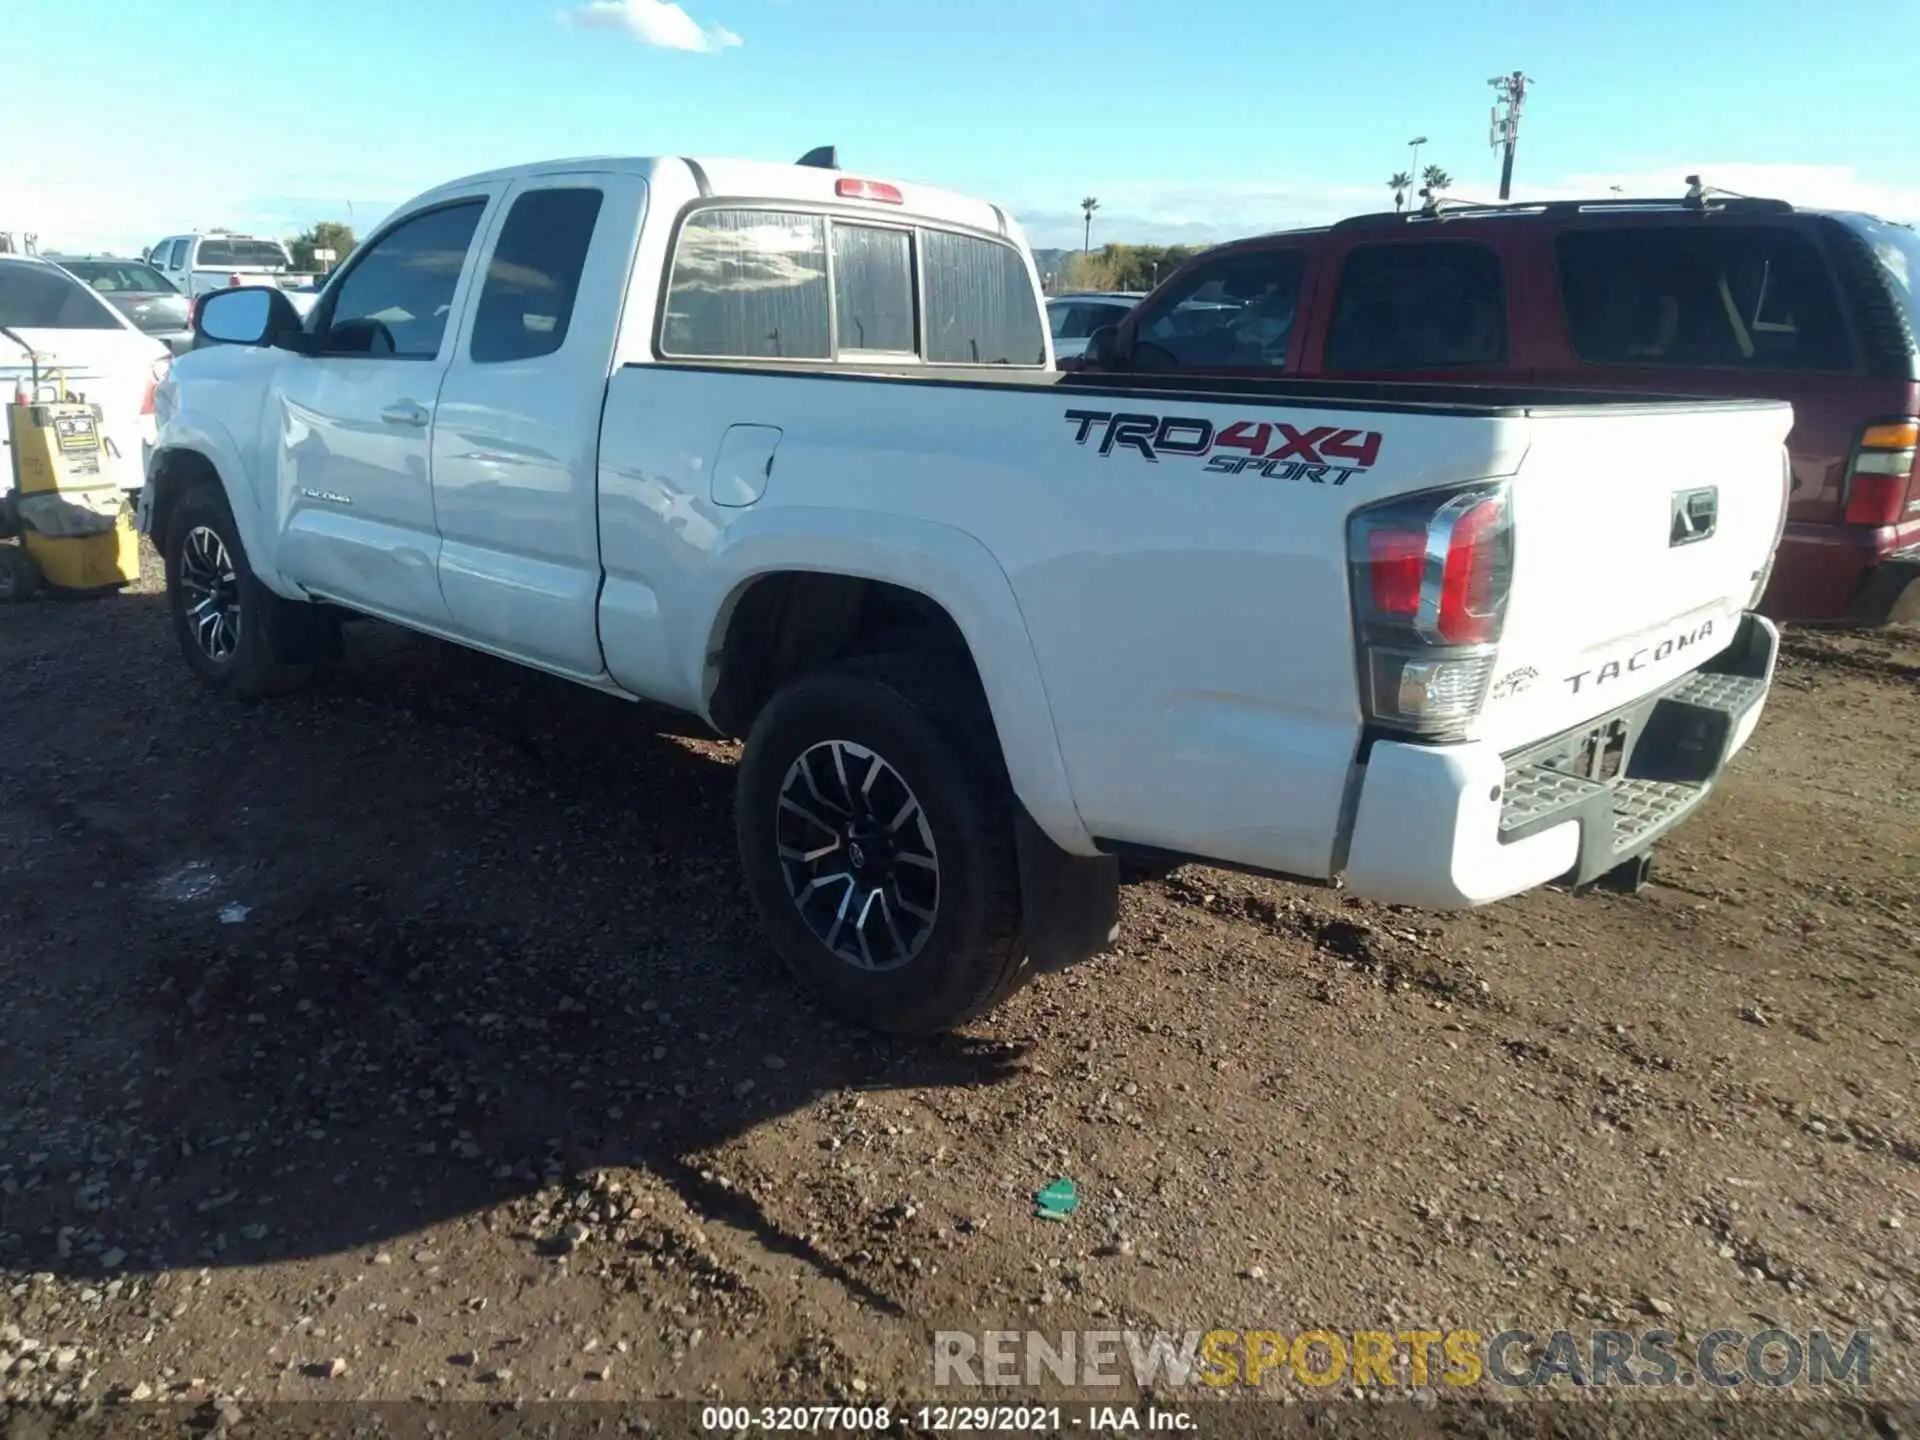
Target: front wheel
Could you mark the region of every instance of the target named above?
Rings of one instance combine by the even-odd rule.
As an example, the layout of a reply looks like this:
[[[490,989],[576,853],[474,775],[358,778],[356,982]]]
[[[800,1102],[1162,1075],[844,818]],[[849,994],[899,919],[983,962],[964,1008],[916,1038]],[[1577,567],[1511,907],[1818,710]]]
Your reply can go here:
[[[308,668],[282,659],[292,605],[267,590],[252,573],[225,498],[210,486],[198,485],[180,498],[170,526],[165,553],[168,600],[177,640],[189,666],[210,689],[235,699],[253,699],[294,689],[308,677]]]
[[[971,698],[907,655],[868,656],[796,681],[777,694],[754,722],[739,769],[736,820],[742,859],[753,900],[783,964],[843,1016],[867,1028],[909,1035],[943,1032],[982,1014],[1018,987],[1026,971],[1011,811],[1004,780],[983,751]]]
[[[38,590],[41,579],[38,568],[21,543],[0,544],[0,603],[22,601],[29,598]]]

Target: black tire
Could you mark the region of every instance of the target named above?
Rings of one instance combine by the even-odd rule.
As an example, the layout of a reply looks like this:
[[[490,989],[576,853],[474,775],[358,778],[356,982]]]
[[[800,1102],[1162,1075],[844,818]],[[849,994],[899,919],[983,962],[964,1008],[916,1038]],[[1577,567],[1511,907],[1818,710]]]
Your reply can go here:
[[[288,635],[313,607],[283,600],[264,587],[253,574],[225,498],[216,487],[202,483],[184,492],[174,507],[164,553],[169,608],[177,640],[189,667],[211,690],[231,699],[252,700],[289,692],[310,679],[311,666],[287,661]],[[223,637],[216,625],[210,633],[206,615],[192,615],[211,550],[208,535],[217,541],[231,578],[220,582],[222,597],[217,606],[227,627]]]
[[[37,565],[21,543],[0,544],[0,603],[25,601],[40,588],[41,576]]]
[[[1028,977],[1010,794],[978,689],[951,679],[955,671],[920,656],[891,653],[859,657],[793,682],[772,697],[750,731],[738,772],[735,818],[742,860],[753,901],[783,966],[843,1017],[866,1028],[898,1034],[927,1035],[950,1030],[994,1008]],[[835,952],[804,916],[781,855],[782,825],[794,823],[780,799],[797,762],[833,740],[847,742],[877,756],[917,801],[936,862],[937,900],[908,957],[889,968],[867,968]],[[877,808],[892,810],[897,796],[884,774],[871,794],[888,796]],[[870,920],[878,949],[900,934]],[[923,882],[919,867],[906,867],[896,885]],[[875,893],[848,879],[842,895]],[[850,800],[859,782],[831,792]]]

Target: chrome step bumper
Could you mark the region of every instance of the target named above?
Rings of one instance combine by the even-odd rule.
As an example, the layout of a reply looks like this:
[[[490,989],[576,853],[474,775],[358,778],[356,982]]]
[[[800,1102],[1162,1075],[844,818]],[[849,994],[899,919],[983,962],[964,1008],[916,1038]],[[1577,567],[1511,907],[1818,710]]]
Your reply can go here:
[[[1752,730],[1751,721],[1770,689],[1778,643],[1775,627],[1749,614],[1730,647],[1701,670],[1628,707],[1508,757],[1498,832],[1502,843],[1512,843],[1571,822],[1580,825],[1579,861],[1566,879],[1576,886],[1589,883],[1643,852],[1690,813],[1707,796],[1727,762]]]

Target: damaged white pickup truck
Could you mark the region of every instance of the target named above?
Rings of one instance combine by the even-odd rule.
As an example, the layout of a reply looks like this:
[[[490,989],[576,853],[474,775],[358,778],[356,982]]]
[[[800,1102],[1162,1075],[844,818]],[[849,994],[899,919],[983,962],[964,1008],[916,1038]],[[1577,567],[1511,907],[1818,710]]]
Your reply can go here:
[[[1777,632],[1753,613],[1783,523],[1789,407],[1772,403],[1687,403],[1485,387],[1063,375],[1053,370],[1037,278],[1019,228],[990,203],[843,173],[820,154],[797,166],[669,158],[561,161],[446,184],[402,207],[354,253],[304,320],[277,289],[228,289],[200,309],[201,346],[173,368],[142,520],[165,554],[172,610],[185,659],[214,691],[246,698],[282,689],[332,652],[342,616],[374,616],[611,692],[675,705],[746,741],[736,797],[740,856],[774,950],[843,1013],[877,1028],[926,1033],[978,1016],[1028,976],[1097,954],[1112,938],[1122,864],[1199,860],[1321,882],[1384,901],[1453,908],[1618,874],[1697,804],[1753,730],[1774,672]]]

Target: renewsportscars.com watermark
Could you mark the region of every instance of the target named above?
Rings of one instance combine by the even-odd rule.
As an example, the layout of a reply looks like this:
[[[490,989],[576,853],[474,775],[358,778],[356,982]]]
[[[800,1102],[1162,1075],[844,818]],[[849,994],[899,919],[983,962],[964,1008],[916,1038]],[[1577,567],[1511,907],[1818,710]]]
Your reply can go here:
[[[1501,1331],[1488,1336],[1473,1330],[1194,1330],[1178,1334],[1121,1330],[1051,1332],[1003,1330],[936,1332],[932,1347],[935,1386],[1036,1387],[1050,1382],[1075,1387],[1152,1386],[1251,1387],[1292,1382],[1309,1387],[1351,1386],[1545,1389],[1556,1385],[1645,1388],[1836,1387],[1863,1390],[1871,1385],[1872,1340],[1863,1330],[1836,1337],[1818,1329],[1799,1335],[1776,1327],[1751,1333],[1727,1327],[1685,1342],[1672,1330]]]

